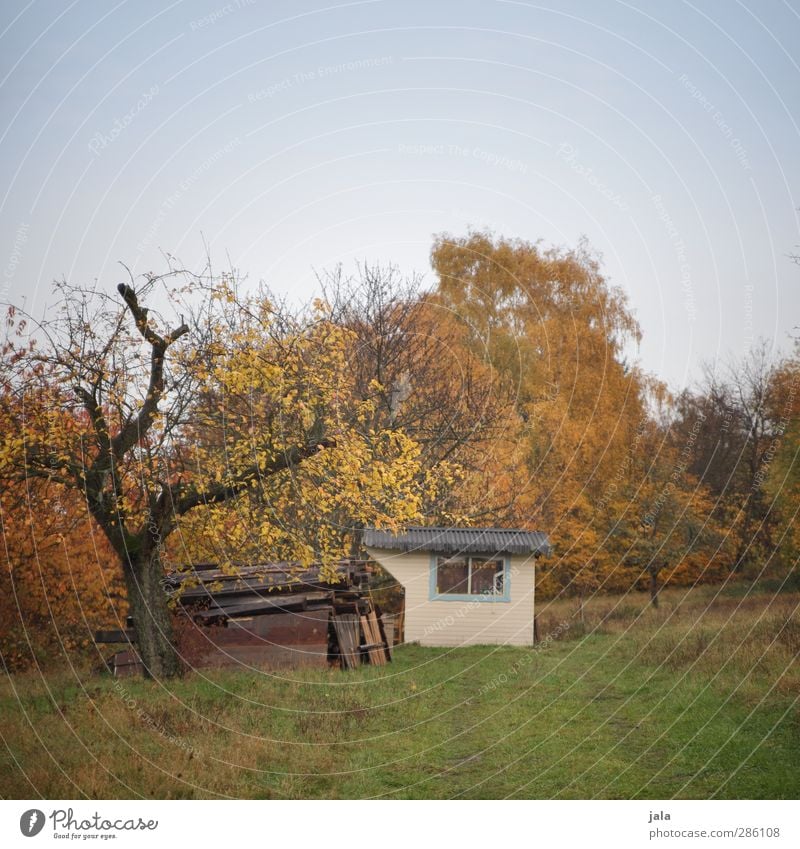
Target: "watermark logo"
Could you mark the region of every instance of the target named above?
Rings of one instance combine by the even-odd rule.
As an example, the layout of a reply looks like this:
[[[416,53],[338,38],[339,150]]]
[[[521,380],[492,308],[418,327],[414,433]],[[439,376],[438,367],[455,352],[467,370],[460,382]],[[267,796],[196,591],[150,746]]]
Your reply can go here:
[[[147,231],[137,245],[137,250],[142,254],[155,238],[164,222],[183,196],[215,165],[225,156],[240,146],[243,142],[239,137],[235,137],[225,145],[212,153],[185,178],[180,183],[177,189],[163,201]]]
[[[505,155],[483,149],[477,146],[472,147],[455,144],[408,144],[400,143],[397,150],[400,154],[412,156],[444,156],[475,159],[495,168],[501,168],[511,171],[527,174],[528,165],[521,160],[511,158]]]
[[[293,75],[271,83],[267,87],[248,93],[247,100],[251,104],[267,99],[271,99],[277,94],[308,83],[321,80],[333,76],[350,72],[358,72],[381,68],[393,64],[394,60],[393,56],[377,56],[346,61],[333,65],[321,66],[298,71]]]
[[[680,76],[679,81],[692,97],[710,116],[724,138],[728,140],[730,146],[734,153],[737,160],[744,170],[751,171],[752,166],[749,160],[747,150],[739,138],[734,136],[734,128],[728,124],[723,114],[692,81],[685,73]]]
[[[21,221],[17,230],[12,250],[4,270],[4,277],[6,281],[10,281],[15,275],[18,266],[22,258],[24,246],[28,240],[29,228],[29,224]],[[4,286],[3,295],[7,291],[8,283]]]
[[[29,809],[23,813],[20,819],[20,829],[23,835],[27,837],[32,837],[38,835],[44,826],[45,822],[45,815],[40,809]]]
[[[114,142],[136,119],[139,114],[144,111],[147,107],[159,93],[159,86],[155,83],[148,91],[144,92],[133,107],[121,118],[116,118],[113,125],[106,133],[97,131],[87,145],[89,149],[95,157],[99,157],[102,151]]]
[[[677,226],[665,206],[660,194],[656,194],[651,198],[660,219],[663,223],[669,239],[673,246],[680,269],[680,281],[681,289],[684,294],[684,302],[689,322],[694,322],[697,318],[690,265],[687,257],[686,246]]]
[[[567,142],[562,142],[556,152],[557,157],[565,162],[574,173],[583,179],[620,211],[625,212],[629,210],[629,206],[618,193],[608,186],[594,173],[592,168],[585,165],[579,158],[579,152],[574,146]]]

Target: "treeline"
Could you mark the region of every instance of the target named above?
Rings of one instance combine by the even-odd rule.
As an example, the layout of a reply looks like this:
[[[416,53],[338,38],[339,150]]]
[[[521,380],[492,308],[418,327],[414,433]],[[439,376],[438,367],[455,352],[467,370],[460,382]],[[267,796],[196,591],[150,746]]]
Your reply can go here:
[[[431,250],[436,284],[430,289],[392,269],[364,267],[351,279],[338,272],[325,277],[318,301],[297,313],[264,290],[246,297],[235,272],[194,274],[178,268],[120,285],[116,294],[60,284],[61,310],[39,324],[9,309],[0,392],[0,499],[5,565],[0,578],[0,647],[7,669],[88,647],[92,630],[134,614],[151,674],[170,675],[180,670],[160,578],[165,568],[202,560],[230,564],[278,559],[330,563],[359,549],[363,526],[413,523],[517,526],[547,531],[555,551],[539,571],[539,592],[551,596],[650,588],[654,603],[664,582],[687,584],[793,566],[797,553],[799,358],[773,359],[763,344],[736,361],[708,366],[700,384],[676,396],[634,363],[641,331],[623,293],[609,285],[587,245],[564,251],[472,232],[463,238],[439,237]]]

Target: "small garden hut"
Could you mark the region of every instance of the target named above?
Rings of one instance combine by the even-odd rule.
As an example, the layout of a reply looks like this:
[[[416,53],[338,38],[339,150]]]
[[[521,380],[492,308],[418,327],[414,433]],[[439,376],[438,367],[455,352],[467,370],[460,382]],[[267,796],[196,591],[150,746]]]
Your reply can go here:
[[[550,551],[545,533],[516,529],[481,528],[409,527],[400,533],[374,529],[365,530],[364,543],[369,555],[400,583],[405,591],[405,641],[430,646],[456,646],[484,644],[532,645],[534,641],[535,560]]]

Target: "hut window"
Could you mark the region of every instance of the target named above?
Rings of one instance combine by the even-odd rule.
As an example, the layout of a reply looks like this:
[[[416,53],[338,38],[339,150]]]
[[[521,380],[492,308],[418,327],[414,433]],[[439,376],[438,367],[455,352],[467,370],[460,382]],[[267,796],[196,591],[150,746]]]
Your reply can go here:
[[[475,596],[490,599],[506,599],[505,561],[501,558],[488,558],[484,556],[452,558],[437,557],[434,566],[435,573],[433,586],[436,596]]]
[[[503,594],[504,565],[502,560],[481,560],[473,558],[471,565],[471,586],[470,590],[471,594],[499,595]]]
[[[454,559],[448,560],[440,557],[438,561],[437,588],[438,593],[457,594],[469,593],[469,559]]]

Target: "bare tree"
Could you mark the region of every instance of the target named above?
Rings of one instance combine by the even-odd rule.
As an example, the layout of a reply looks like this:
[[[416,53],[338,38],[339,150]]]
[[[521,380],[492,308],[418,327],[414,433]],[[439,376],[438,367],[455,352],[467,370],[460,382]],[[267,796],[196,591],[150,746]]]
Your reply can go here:
[[[340,269],[320,281],[336,322],[352,331],[354,339],[349,360],[356,377],[356,396],[376,401],[375,424],[404,431],[421,445],[423,467],[431,469],[446,461],[457,461],[462,467],[485,475],[500,440],[507,436],[513,412],[511,382],[473,354],[467,340],[468,328],[432,294],[423,291],[420,278],[403,279],[395,268],[363,265],[355,277],[345,277]],[[485,514],[500,517],[508,505],[484,504]],[[433,516],[448,508],[447,500],[425,505]]]
[[[678,417],[675,429],[685,435],[693,434],[695,447],[690,470],[709,487],[716,500],[715,513],[719,519],[735,526],[737,541],[733,567],[738,570],[763,546],[771,547],[772,518],[769,508],[769,501],[762,486],[769,462],[769,454],[779,426],[775,413],[774,395],[778,368],[767,342],[763,340],[739,360],[730,360],[719,367],[706,365],[700,386],[696,391],[683,393],[678,400]]]

